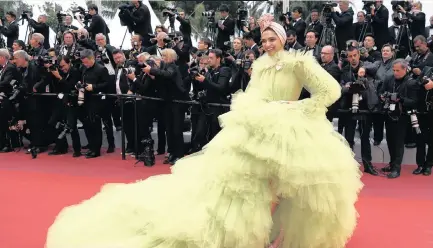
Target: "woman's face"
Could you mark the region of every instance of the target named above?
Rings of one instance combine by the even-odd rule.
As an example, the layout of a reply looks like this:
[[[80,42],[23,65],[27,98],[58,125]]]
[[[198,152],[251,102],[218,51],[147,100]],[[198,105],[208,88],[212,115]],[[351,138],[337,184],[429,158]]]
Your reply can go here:
[[[393,53],[390,47],[386,46],[387,47],[383,47],[382,50],[382,56],[384,59],[388,59],[392,57],[393,55]]]
[[[273,30],[269,29],[266,29],[262,34],[262,45],[264,49],[264,51],[270,55],[271,56],[275,54],[277,52],[283,49],[283,45],[277,35]]]

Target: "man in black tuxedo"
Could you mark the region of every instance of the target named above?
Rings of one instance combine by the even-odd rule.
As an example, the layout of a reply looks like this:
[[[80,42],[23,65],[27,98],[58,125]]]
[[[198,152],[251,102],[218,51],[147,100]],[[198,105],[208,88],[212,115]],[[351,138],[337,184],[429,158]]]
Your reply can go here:
[[[81,77],[85,87],[85,96],[84,107],[87,113],[84,125],[87,130],[89,145],[88,144],[89,150],[86,154],[86,158],[92,158],[99,157],[102,144],[101,111],[105,107],[100,97],[96,96],[100,92],[104,92],[108,89],[109,79],[108,69],[96,62],[94,54],[92,50],[86,49],[81,52],[80,56],[83,66],[82,77]]]
[[[92,17],[90,25],[91,26],[85,27],[86,29],[90,34],[91,39],[95,40],[96,34],[97,34],[101,33],[105,35],[107,39],[107,44],[110,44],[108,34],[110,31],[104,19],[98,13],[98,8],[95,4],[91,4],[89,5],[88,6],[88,12]],[[81,19],[77,21],[81,22]],[[82,22],[81,24],[84,26]]]
[[[134,7],[131,12],[130,10],[126,8],[119,13],[119,17],[132,25],[133,26],[128,26],[135,34],[139,34],[143,39],[143,46],[147,47],[151,46],[150,38],[149,34],[153,33],[151,23],[151,17],[150,12],[147,6],[138,0],[132,0],[131,3]]]
[[[304,46],[305,36],[305,34],[307,26],[306,22],[302,19],[302,15],[303,11],[302,7],[294,7],[291,15],[292,19],[291,21],[286,17],[286,25],[285,25],[290,31],[290,29],[295,31],[296,32],[297,40],[302,46]]]
[[[49,39],[49,31],[50,33],[49,26],[46,24],[47,20],[47,16],[45,15],[40,15],[38,18],[38,22],[37,22],[30,17],[29,13],[27,13],[27,19],[29,24],[34,30],[33,34],[35,33],[39,33],[43,35],[45,37],[44,41],[43,46],[45,49],[49,49],[50,48]]]
[[[353,38],[357,40],[359,42],[361,42],[364,37],[362,37],[362,35],[368,33],[372,33],[371,22],[366,20],[366,17],[364,11],[359,11],[357,14],[357,22],[353,24],[354,31],[354,35]]]
[[[253,34],[251,33],[245,33],[243,37],[244,43],[246,47],[246,50],[252,50],[254,52],[255,56],[255,58],[258,58],[260,55],[260,53],[258,45],[255,43]]]
[[[64,32],[69,31],[75,31],[79,28],[73,25],[72,24],[73,19],[72,16],[69,14],[68,14],[63,18],[65,18],[63,23],[61,24],[57,34],[57,43],[60,44],[62,43],[62,40]],[[75,39],[77,38],[76,34],[74,34]]]
[[[306,32],[311,31],[311,30],[319,34],[319,38],[321,35],[323,30],[323,26],[320,22],[319,17],[319,12],[317,9],[313,9],[310,15],[311,21],[308,25],[306,29]],[[306,36],[306,33],[305,34]]]
[[[299,50],[306,52],[311,51],[312,51],[312,55],[315,57],[317,61],[320,61],[321,58],[320,53],[322,48],[317,44],[319,39],[318,33],[317,33],[313,31],[308,31],[306,35],[305,47]]]
[[[346,49],[346,41],[353,39],[353,19],[354,11],[349,7],[349,3],[350,2],[346,1],[339,2],[339,7],[342,13],[337,13],[335,8],[332,9],[332,18],[336,25],[335,32],[337,43],[338,53]]]
[[[0,75],[0,138],[0,152],[8,152],[12,151],[11,142],[13,146],[18,146],[18,142],[14,142],[10,139],[9,140],[6,138],[6,134],[10,132],[8,122],[12,119],[13,115],[13,107],[8,99],[11,95],[12,91],[12,87],[11,82],[16,79],[16,83],[20,83],[21,79],[21,75],[18,70],[14,64],[9,62],[10,56],[8,49],[0,49],[0,68],[1,66]],[[11,138],[11,134],[7,136]]]
[[[230,35],[234,35],[235,29],[235,20],[229,17],[229,9],[227,5],[224,4],[220,6],[219,10],[221,15],[221,19],[216,23],[216,29],[218,33],[217,35],[216,42],[216,47],[222,50],[229,50],[230,48],[230,44],[228,45],[224,45],[224,42],[230,41]]]
[[[19,38],[19,29],[18,25],[16,21],[16,15],[14,12],[10,11],[6,13],[6,19],[9,25],[5,26],[4,25],[0,19],[0,35],[4,35],[7,39],[7,44],[6,44],[8,48],[12,48],[13,42]]]
[[[390,42],[390,38],[388,30],[389,12],[389,10],[383,5],[383,1],[376,1],[375,6],[376,7],[371,10],[372,22],[372,30],[375,36],[375,40],[376,46],[380,48],[385,44]]]
[[[286,36],[287,38],[286,43],[284,49],[288,51],[295,50],[299,50],[303,48],[303,47],[297,40],[296,32],[293,30],[287,30],[286,32]]]
[[[26,100],[20,104],[20,113],[19,120],[26,120],[26,122],[30,131],[30,139],[35,153],[46,152],[47,146],[44,135],[45,119],[40,117],[44,115],[43,100],[35,96],[28,96]],[[21,68],[22,76],[22,81],[21,83],[24,91],[27,92],[44,93],[46,89],[41,76],[40,70],[35,64],[30,62],[31,58],[25,51],[22,50],[14,52],[14,60],[17,67]]]
[[[398,26],[394,20],[392,27],[391,25],[388,29],[388,30],[390,37],[390,42],[396,50],[396,58],[406,58],[409,53],[410,49],[409,38],[406,27],[405,26],[399,25]],[[400,41],[400,44],[397,43]]]

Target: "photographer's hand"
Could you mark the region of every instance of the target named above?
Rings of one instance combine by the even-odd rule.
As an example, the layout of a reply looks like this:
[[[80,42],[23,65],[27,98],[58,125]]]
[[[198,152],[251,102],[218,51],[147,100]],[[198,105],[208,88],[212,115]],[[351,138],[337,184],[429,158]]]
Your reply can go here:
[[[418,68],[413,68],[412,72],[416,75],[419,76],[420,75],[422,71]]]
[[[62,80],[62,77],[60,75],[58,70],[57,69],[52,71],[51,70],[52,75],[57,78],[57,79]]]
[[[148,64],[144,64],[147,66],[143,68],[143,72],[147,73],[148,75],[150,72],[151,68]]]
[[[91,84],[89,84],[84,88],[88,91],[93,91],[93,85]]]
[[[398,5],[398,8],[401,13],[406,14],[406,12],[404,8],[402,6]]]
[[[366,73],[366,72],[365,68],[361,67],[360,69],[359,67],[358,73],[358,77],[365,77]]]
[[[203,82],[205,80],[205,76],[204,76],[200,74],[199,74],[195,77],[195,81],[196,80],[200,82]]]
[[[428,83],[424,85],[424,87],[426,90],[430,90],[433,89],[433,83],[432,79],[428,79]]]
[[[131,80],[134,80],[136,77],[134,72],[131,73],[126,76]]]

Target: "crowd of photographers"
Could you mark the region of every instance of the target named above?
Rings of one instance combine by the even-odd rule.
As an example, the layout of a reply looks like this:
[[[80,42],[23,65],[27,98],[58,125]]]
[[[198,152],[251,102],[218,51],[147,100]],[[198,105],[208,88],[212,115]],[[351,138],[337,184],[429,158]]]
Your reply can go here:
[[[228,6],[222,5],[219,9],[221,20],[211,21],[215,14],[214,10],[203,13],[216,35],[214,39],[200,38],[197,47],[191,47],[191,25],[183,12],[168,8],[162,13],[169,18],[170,27],[158,26],[152,31],[148,7],[135,0],[128,5],[120,6],[120,19],[133,34],[131,38],[132,49],[125,51],[109,45],[108,34],[109,30],[95,5],[88,5],[88,12],[79,7],[77,18],[85,28],[72,27],[72,16],[59,14],[58,43],[51,49],[44,38],[48,36],[45,16],[39,17],[38,22],[28,21],[33,28],[28,45],[17,39],[16,16],[12,11],[5,14],[8,24],[0,26],[0,32],[6,36],[9,49],[0,49],[0,146],[1,152],[10,152],[23,146],[22,139],[29,139],[28,153],[35,157],[51,144],[56,143],[50,155],[64,154],[68,152],[67,134],[71,136],[74,157],[83,156],[82,150],[88,150],[84,155],[88,158],[100,157],[104,131],[108,142],[108,154],[115,151],[114,132],[121,130],[121,112],[123,116],[123,129],[127,140],[126,151],[149,166],[155,164],[155,154],[168,154],[164,163],[173,164],[186,154],[200,151],[220,130],[218,116],[228,111],[232,93],[247,88],[252,69],[251,64],[263,53],[259,28],[254,18],[248,18],[245,9],[239,8],[237,18],[230,17]],[[335,3],[326,3],[322,11],[312,10],[308,24],[303,18],[303,8],[296,7],[279,18],[286,28],[287,42],[285,49],[311,53],[318,61],[342,85],[342,98],[332,106],[327,114],[329,121],[338,117],[338,131],[344,135],[350,146],[354,145],[355,130],[359,128],[361,140],[361,154],[365,172],[375,175],[379,174],[371,163],[370,129],[374,131],[374,145],[379,145],[384,137],[384,127],[390,156],[390,165],[382,169],[389,178],[399,178],[405,145],[417,149],[416,160],[418,168],[412,173],[430,175],[433,162],[433,113],[431,107],[433,101],[430,91],[433,87],[433,56],[428,46],[433,34],[433,17],[429,18],[432,26],[424,28],[425,18],[421,3],[393,2],[394,26],[388,27],[389,12],[381,1],[365,2],[364,11],[357,13],[358,23],[353,23],[354,13],[345,0],[338,3],[341,12],[335,12]],[[186,112],[191,116],[191,143],[189,147],[184,145],[183,133]],[[77,120],[82,123],[88,144],[83,147],[77,128]],[[155,151],[151,132],[156,119],[158,140]],[[177,102],[193,100],[198,104],[189,105]],[[173,29],[176,20],[181,24],[178,32]],[[56,97],[41,96],[37,93],[53,93]],[[309,97],[309,93],[304,89],[300,99]],[[236,29],[240,30],[241,36],[233,39]],[[154,101],[151,97],[161,98],[165,101]]]

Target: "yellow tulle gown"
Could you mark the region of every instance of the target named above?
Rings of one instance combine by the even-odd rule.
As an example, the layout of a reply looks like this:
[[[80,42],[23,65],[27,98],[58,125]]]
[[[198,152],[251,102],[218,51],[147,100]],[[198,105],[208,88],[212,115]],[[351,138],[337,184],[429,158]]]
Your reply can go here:
[[[281,51],[272,56],[264,55],[253,64],[253,74],[248,88],[245,93],[236,93],[230,111],[219,118],[223,129],[206,147],[203,151],[180,160],[172,167],[172,174],[154,176],[136,183],[107,185],[95,196],[76,205],[63,209],[48,230],[46,248],[265,248],[281,233],[284,238],[280,248],[343,248],[351,236],[357,223],[357,212],[354,205],[361,187],[359,164],[355,160],[349,147],[325,117],[326,108],[340,97],[341,87],[310,55]],[[303,86],[311,93],[311,98],[297,101]],[[271,201],[279,200],[277,210],[271,216]]]

